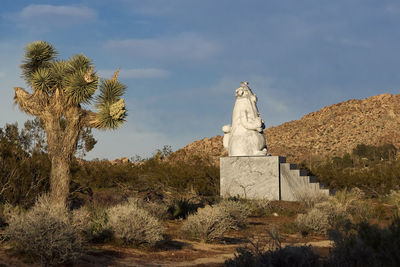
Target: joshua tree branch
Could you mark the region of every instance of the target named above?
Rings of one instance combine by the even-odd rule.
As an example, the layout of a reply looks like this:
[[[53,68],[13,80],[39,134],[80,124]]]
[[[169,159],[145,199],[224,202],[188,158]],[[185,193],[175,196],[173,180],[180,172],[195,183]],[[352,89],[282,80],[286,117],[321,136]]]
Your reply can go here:
[[[89,110],[85,110],[85,116],[84,114],[83,121],[85,126],[90,128],[94,128],[101,129],[101,128],[99,125],[99,123],[97,117],[98,114],[95,112]]]
[[[44,106],[39,96],[35,96],[34,94],[30,94],[26,91],[23,89],[19,87],[15,87],[14,90],[15,90],[15,94],[14,99],[15,101],[23,111],[29,114],[40,117],[42,113],[44,110]]]

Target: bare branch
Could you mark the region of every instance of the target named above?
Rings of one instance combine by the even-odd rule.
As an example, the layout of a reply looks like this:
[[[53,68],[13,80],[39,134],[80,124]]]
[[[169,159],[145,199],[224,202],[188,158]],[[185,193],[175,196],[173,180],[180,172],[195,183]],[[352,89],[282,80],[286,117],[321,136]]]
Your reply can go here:
[[[40,116],[44,110],[44,106],[46,103],[44,94],[43,97],[40,92],[35,92],[34,94],[30,94],[26,91],[23,89],[19,87],[15,87],[14,90],[15,90],[15,94],[14,98],[15,102],[22,110],[23,111],[29,114],[36,116]]]
[[[85,110],[85,114],[83,120],[85,127],[101,129],[99,122],[97,118],[98,113],[89,110]]]

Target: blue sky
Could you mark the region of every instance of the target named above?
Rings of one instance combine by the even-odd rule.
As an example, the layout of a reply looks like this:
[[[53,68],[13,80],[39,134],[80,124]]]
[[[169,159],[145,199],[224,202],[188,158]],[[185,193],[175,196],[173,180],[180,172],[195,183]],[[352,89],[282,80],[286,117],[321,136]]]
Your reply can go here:
[[[360,99],[383,93],[400,94],[400,2],[381,0],[275,0],[153,0],[33,1],[1,0],[0,12],[0,126],[17,121],[21,126],[28,117],[12,106],[13,86],[26,86],[20,76],[19,68],[25,45],[31,41],[42,40],[50,42],[58,49],[61,58],[66,58],[81,52],[95,61],[96,69],[101,76],[111,76],[116,68],[121,67],[120,80],[128,86],[126,100],[129,116],[126,124],[117,131],[96,131],[97,145],[87,158],[106,158],[131,157],[135,155],[149,156],[158,148],[169,144],[176,150],[195,140],[222,134],[220,126],[230,123],[235,90],[241,81],[247,80],[259,99],[259,110],[268,127],[297,119],[324,106],[354,98]]]

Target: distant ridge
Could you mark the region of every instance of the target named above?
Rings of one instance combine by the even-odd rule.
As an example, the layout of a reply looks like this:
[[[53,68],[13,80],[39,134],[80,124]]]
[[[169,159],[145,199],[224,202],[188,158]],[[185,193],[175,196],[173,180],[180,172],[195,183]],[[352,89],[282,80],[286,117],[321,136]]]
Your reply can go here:
[[[269,154],[285,156],[289,162],[298,163],[314,157],[327,156],[339,156],[351,151],[357,144],[380,145],[391,143],[400,149],[400,95],[382,94],[359,100],[355,99],[325,107],[307,115],[298,120],[294,120],[275,127],[271,127],[265,130]],[[222,145],[222,135],[192,142],[183,148],[173,153],[168,159],[173,160],[186,160],[192,154],[203,158],[210,157],[213,162],[218,164],[219,157],[228,155]]]

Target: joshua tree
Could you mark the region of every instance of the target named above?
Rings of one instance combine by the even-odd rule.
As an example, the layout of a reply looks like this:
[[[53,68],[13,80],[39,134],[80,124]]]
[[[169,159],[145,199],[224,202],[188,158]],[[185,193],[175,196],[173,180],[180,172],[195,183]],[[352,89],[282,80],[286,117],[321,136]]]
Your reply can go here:
[[[51,197],[53,201],[65,203],[69,193],[69,183],[71,178],[70,167],[71,160],[76,151],[79,136],[86,128],[111,129],[117,129],[125,120],[126,116],[125,103],[122,97],[127,87],[118,81],[118,70],[111,79],[99,79],[94,71],[94,67],[90,60],[82,54],[76,55],[67,60],[56,60],[57,52],[51,44],[43,41],[30,42],[26,47],[25,57],[21,66],[23,78],[32,90],[32,94],[19,87],[15,87],[15,102],[24,112],[40,118],[44,125],[46,133],[48,154],[52,165],[51,169],[50,190]],[[82,105],[89,104],[93,101],[96,112],[83,108]],[[100,88],[100,92],[95,98],[94,93]]]

